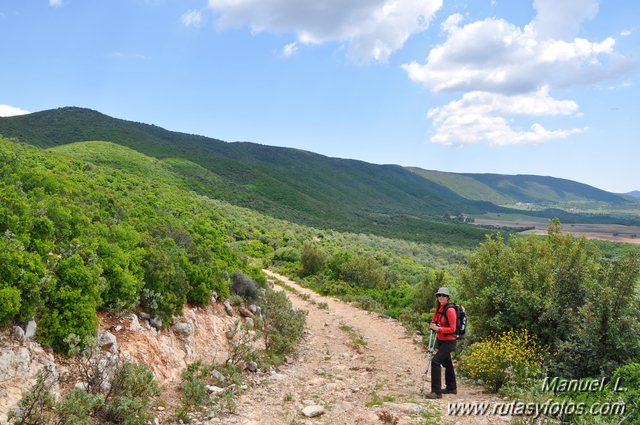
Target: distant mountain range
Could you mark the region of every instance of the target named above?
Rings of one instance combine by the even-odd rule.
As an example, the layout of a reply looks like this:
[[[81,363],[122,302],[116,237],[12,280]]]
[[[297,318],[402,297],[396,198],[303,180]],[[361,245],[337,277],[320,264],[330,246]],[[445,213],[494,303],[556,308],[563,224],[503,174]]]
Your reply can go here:
[[[169,131],[156,126],[113,118],[93,110],[74,107],[67,107],[19,116],[0,118],[0,135],[44,148],[84,141],[107,141],[121,145],[167,162],[191,190],[281,218],[312,226],[424,241],[443,238],[453,241],[477,241],[482,239],[484,230],[451,222],[450,218],[463,214],[506,213],[512,211],[500,205],[527,203],[552,206],[566,201],[603,202],[615,205],[633,204],[632,198],[603,191],[584,184],[558,178],[535,176],[510,176],[491,174],[460,174],[401,167],[396,165],[375,165],[360,161],[332,158],[297,149],[274,147],[244,142],[229,143],[212,138]],[[560,216],[563,221],[591,221],[594,217],[577,215],[554,209],[530,213],[545,217]],[[598,217],[599,220],[620,221],[609,217]],[[102,156],[95,161],[109,161]]]
[[[636,198],[640,198],[640,192],[639,190],[635,190],[627,193],[625,195],[631,196]]]
[[[449,188],[467,199],[480,200],[485,200],[498,205],[506,205],[518,203],[529,203],[541,205],[555,205],[559,203],[576,202],[601,202],[615,204],[623,204],[628,203],[628,199],[623,196],[598,189],[588,185],[565,179],[533,175],[511,175],[489,174],[455,173],[425,170],[409,167],[412,171],[428,179],[439,183]]]

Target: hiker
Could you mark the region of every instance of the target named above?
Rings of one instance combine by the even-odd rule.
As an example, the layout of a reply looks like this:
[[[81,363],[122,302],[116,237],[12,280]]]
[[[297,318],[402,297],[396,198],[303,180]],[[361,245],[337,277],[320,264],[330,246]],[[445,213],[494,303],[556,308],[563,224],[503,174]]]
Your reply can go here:
[[[437,333],[436,352],[431,361],[431,392],[425,397],[431,399],[442,398],[442,394],[457,394],[457,388],[454,368],[451,356],[451,352],[456,349],[457,338],[455,334],[456,330],[457,314],[455,308],[445,308],[450,302],[450,293],[447,287],[441,287],[436,294],[436,309],[432,321],[429,328]],[[446,386],[443,391],[441,384],[441,366],[445,367],[445,382]]]

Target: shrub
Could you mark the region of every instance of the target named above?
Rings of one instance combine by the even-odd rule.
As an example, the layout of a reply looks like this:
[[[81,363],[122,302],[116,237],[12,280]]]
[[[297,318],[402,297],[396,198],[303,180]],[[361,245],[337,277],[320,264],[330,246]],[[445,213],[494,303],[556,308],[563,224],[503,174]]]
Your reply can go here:
[[[637,359],[640,354],[640,300],[637,293],[637,282],[640,275],[640,256],[632,253],[623,258],[603,259],[596,245],[585,239],[561,233],[559,221],[553,220],[549,227],[547,237],[527,236],[511,236],[506,244],[501,236],[491,236],[468,258],[467,265],[462,271],[461,283],[474,333],[481,337],[513,329],[527,329],[554,354],[554,362],[549,364],[550,374],[575,378],[610,374],[615,368]],[[621,327],[629,332],[620,332]]]
[[[105,395],[105,404],[102,411],[106,419],[118,423],[137,425],[146,423],[149,418],[149,407],[151,399],[159,393],[157,382],[151,372],[146,365],[131,363],[126,362],[116,370],[109,392]]]
[[[317,288],[318,292],[322,295],[344,296],[351,295],[355,293],[354,289],[349,282],[338,280],[327,279],[320,282]]]
[[[293,309],[289,300],[284,292],[276,292],[268,289],[264,299],[264,334],[265,348],[267,353],[275,363],[280,362],[283,356],[292,351],[296,342],[302,335],[305,323],[305,312]]]
[[[4,288],[0,288],[0,306],[2,306],[0,309],[0,325],[7,324],[20,310],[21,303],[20,292],[19,290],[13,287],[6,287]]]
[[[444,270],[438,270],[436,271],[432,271],[424,278],[422,282],[416,285],[413,306],[414,310],[419,313],[433,313],[435,304],[435,294],[440,287],[447,287],[451,288],[452,284],[452,277]]]
[[[365,256],[356,256],[349,259],[342,264],[340,268],[340,278],[366,288],[383,288],[386,283],[386,276],[384,267],[373,257]]]
[[[181,388],[182,407],[187,411],[196,408],[200,410],[207,408],[210,402],[209,392],[206,387],[207,383],[206,380],[213,368],[212,366],[204,365],[200,359],[186,366],[181,375],[182,381]]]
[[[626,419],[625,424],[634,425],[640,425],[640,363],[636,362],[617,368],[612,374],[610,382],[610,386],[615,384],[618,379],[620,379],[620,387],[624,387],[626,390],[620,393],[614,393],[617,395],[622,395],[629,414]]]
[[[529,379],[533,378],[540,374],[542,370],[544,351],[526,329],[519,331],[510,330],[494,337],[487,338],[470,346],[470,354],[462,355],[459,368],[461,373],[471,378],[483,380],[485,387],[491,391],[496,392],[506,383],[516,386],[525,385]]]
[[[185,423],[190,422],[189,413],[195,411],[202,412],[209,416],[216,416],[225,410],[233,412],[235,410],[234,389],[242,385],[242,375],[235,366],[206,364],[199,359],[185,367],[181,375],[182,383],[180,388],[182,403],[172,418],[177,422],[181,421]],[[210,394],[207,385],[212,384],[221,387],[226,387],[222,393],[216,395]]]
[[[55,410],[58,420],[54,423],[62,425],[90,424],[90,419],[93,412],[102,406],[104,399],[101,394],[91,394],[80,389],[74,389],[66,394],[60,402],[56,404]]]
[[[81,341],[96,335],[98,322],[96,314],[96,306],[95,301],[82,294],[79,289],[73,289],[68,286],[59,287],[52,295],[35,332],[39,341],[45,344],[51,345],[53,349],[59,352],[67,353],[70,347],[66,340],[71,333],[79,336]]]
[[[300,252],[296,249],[292,247],[283,247],[276,250],[273,255],[273,260],[276,261],[293,263],[301,260],[301,256]]]
[[[246,322],[242,322],[236,319],[232,324],[227,327],[226,332],[233,336],[229,342],[229,349],[227,359],[225,364],[244,369],[249,362],[261,363],[260,355],[256,347],[256,341],[261,337],[260,333],[256,332],[249,328]],[[259,321],[259,318],[254,319]]]
[[[240,271],[236,271],[233,275],[233,292],[236,294],[241,296],[246,299],[254,301],[259,298],[259,289],[257,283],[244,273]]]
[[[54,397],[51,391],[55,378],[52,369],[48,368],[44,368],[38,372],[36,382],[19,401],[18,408],[10,411],[8,416],[9,421],[13,420],[15,424],[48,424],[53,418]]]
[[[319,245],[310,241],[305,241],[303,245],[301,255],[302,271],[304,275],[314,274],[320,271],[326,265],[326,256],[319,246]]]
[[[110,353],[102,350],[99,340],[95,337],[90,337],[82,339],[78,336],[74,334],[70,334],[64,341],[69,347],[69,355],[79,355],[79,360],[74,368],[75,377],[85,384],[85,388],[89,393],[96,394],[103,392],[104,388],[108,388],[110,380],[113,378],[113,369],[118,366],[116,358],[112,357]]]

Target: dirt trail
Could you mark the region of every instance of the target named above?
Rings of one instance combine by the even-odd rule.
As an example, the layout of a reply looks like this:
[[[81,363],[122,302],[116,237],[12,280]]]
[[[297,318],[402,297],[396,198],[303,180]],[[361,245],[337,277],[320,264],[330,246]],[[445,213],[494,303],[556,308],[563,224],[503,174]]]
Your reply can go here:
[[[396,321],[383,318],[332,298],[321,296],[280,275],[267,271],[270,281],[280,280],[296,290],[297,294],[287,293],[295,308],[308,311],[306,333],[294,359],[287,365],[253,389],[239,397],[235,415],[225,418],[224,423],[248,425],[253,424],[287,425],[296,424],[416,424],[433,423],[480,424],[508,423],[509,418],[493,416],[476,416],[456,417],[447,415],[447,404],[451,402],[495,402],[501,400],[483,393],[480,387],[470,386],[458,379],[458,395],[445,395],[442,400],[427,401],[419,395],[424,365],[424,356],[419,343],[408,336],[403,327]],[[325,413],[315,418],[307,418],[301,414],[301,409],[309,405],[322,405]],[[356,344],[359,336],[366,344]]]

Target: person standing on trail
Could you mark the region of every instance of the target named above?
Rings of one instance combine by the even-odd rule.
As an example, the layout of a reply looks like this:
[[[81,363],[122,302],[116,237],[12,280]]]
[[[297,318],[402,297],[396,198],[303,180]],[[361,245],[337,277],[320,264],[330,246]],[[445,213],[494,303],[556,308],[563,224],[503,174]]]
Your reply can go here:
[[[431,330],[437,332],[436,352],[431,361],[431,393],[425,396],[430,399],[442,398],[442,394],[457,394],[457,387],[455,373],[451,353],[456,348],[457,340],[455,334],[456,330],[457,314],[455,308],[447,307],[450,302],[450,293],[447,287],[441,287],[436,294],[436,309],[430,325]],[[446,386],[444,391],[441,386],[441,366],[445,367],[445,382]]]

